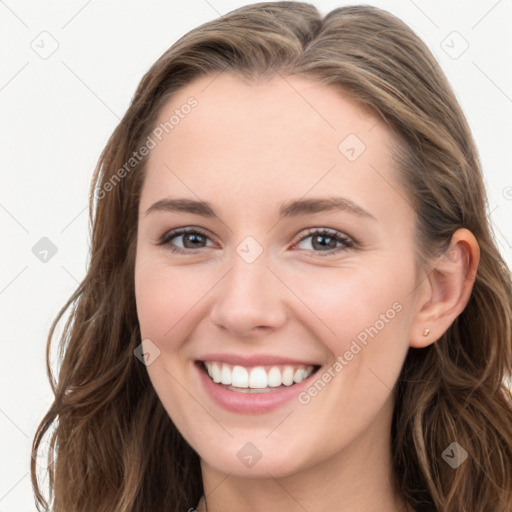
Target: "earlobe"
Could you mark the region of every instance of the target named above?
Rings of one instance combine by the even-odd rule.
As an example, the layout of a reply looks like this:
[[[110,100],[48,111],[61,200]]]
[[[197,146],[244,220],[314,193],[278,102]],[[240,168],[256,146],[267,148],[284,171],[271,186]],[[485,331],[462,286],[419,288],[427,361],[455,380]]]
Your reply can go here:
[[[453,233],[449,248],[433,261],[421,292],[423,293],[410,333],[410,346],[417,348],[423,348],[437,341],[446,331],[457,317],[465,308],[471,295],[480,258],[480,250],[477,240],[469,230],[462,228]]]

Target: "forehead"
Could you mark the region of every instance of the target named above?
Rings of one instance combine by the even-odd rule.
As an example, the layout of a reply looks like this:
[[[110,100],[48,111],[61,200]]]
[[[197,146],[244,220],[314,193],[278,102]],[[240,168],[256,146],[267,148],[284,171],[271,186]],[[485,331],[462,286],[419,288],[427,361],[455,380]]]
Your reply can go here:
[[[230,143],[234,140],[244,140],[240,151],[249,151],[257,148],[258,153],[268,153],[277,148],[284,150],[290,147],[295,150],[299,144],[303,147],[303,153],[310,152],[314,156],[321,149],[337,153],[339,144],[349,134],[357,135],[363,144],[370,144],[383,137],[390,135],[376,116],[356,102],[340,89],[329,86],[304,78],[294,76],[282,77],[278,75],[266,80],[250,81],[228,73],[202,77],[177,92],[161,110],[156,124],[162,126],[182,110],[190,110],[189,114],[174,117],[172,130],[168,133],[169,144],[177,146],[185,139],[196,144],[203,149],[223,151],[229,149],[232,156],[237,148]],[[192,96],[198,103],[192,110],[185,106]]]
[[[155,200],[164,194],[222,198],[236,193],[255,204],[259,201],[278,200],[278,196],[302,197],[314,188],[315,195],[331,192],[335,189],[348,192],[363,203],[376,194],[397,196],[396,190],[385,183],[393,179],[394,168],[389,147],[393,144],[393,135],[382,121],[367,109],[363,108],[341,90],[307,79],[294,76],[277,76],[265,81],[247,81],[230,74],[201,77],[178,91],[160,111],[155,127],[163,127],[161,138],[150,152],[144,189]]]

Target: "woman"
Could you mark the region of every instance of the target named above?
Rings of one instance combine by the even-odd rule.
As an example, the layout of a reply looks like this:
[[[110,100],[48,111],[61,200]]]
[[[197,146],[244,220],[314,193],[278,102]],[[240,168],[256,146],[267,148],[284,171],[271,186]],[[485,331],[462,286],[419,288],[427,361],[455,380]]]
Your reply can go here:
[[[73,308],[61,341],[63,361],[54,389],[55,399],[33,440],[36,451],[54,421],[57,425],[51,439],[57,455],[49,470],[51,498],[55,512],[116,511],[301,511],[509,511],[512,507],[512,408],[506,380],[512,369],[510,274],[495,245],[486,218],[486,199],[477,152],[464,116],[435,58],[409,28],[387,12],[368,6],[339,8],[322,18],[310,4],[280,2],[249,5],[191,31],[165,52],[144,77],[127,112],[100,157],[91,197],[93,231],[90,267],[84,281],[59,316]],[[46,506],[32,463],[32,476],[39,505]]]

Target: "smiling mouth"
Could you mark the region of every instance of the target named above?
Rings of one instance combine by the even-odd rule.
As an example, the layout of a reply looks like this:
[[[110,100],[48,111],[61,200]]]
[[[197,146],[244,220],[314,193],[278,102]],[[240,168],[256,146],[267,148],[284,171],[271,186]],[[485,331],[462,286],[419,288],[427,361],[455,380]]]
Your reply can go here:
[[[282,364],[248,367],[237,365],[232,365],[227,363],[214,361],[197,361],[203,372],[215,383],[231,391],[242,393],[263,393],[275,391],[293,386],[300,383],[309,377],[321,367],[317,365]]]

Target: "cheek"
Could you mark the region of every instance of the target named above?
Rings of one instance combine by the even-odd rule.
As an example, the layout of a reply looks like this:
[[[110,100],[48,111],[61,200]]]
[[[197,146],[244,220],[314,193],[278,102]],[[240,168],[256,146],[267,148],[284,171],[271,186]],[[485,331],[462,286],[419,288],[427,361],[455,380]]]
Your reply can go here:
[[[187,380],[190,368],[183,364],[187,357],[181,346],[186,347],[188,316],[197,300],[204,292],[195,287],[188,272],[179,267],[173,268],[154,257],[145,259],[139,254],[135,270],[135,288],[137,311],[142,340],[149,340],[157,346],[160,352],[153,362],[147,366],[147,371],[154,388],[169,416],[184,435],[193,431],[193,417],[201,414],[191,406],[183,407],[189,398],[181,383]]]
[[[364,266],[353,266],[321,272],[302,273],[300,280],[296,281],[294,291],[311,309],[301,320],[330,353],[331,359],[326,368],[325,381],[330,391],[323,394],[318,404],[329,396],[333,408],[340,403],[357,418],[363,403],[370,417],[374,408],[387,397],[397,380],[409,346],[409,296],[414,280],[414,267],[412,261],[403,261],[399,266],[380,257],[378,261],[373,261]],[[304,396],[304,403],[315,399],[316,389],[311,389],[311,395]],[[347,396],[343,390],[351,389]],[[320,382],[317,387],[324,389]],[[339,421],[343,423],[344,419],[340,416]]]
[[[382,338],[385,331],[397,333],[407,322],[407,316],[403,312],[407,302],[407,294],[412,289],[413,273],[408,264],[387,266],[381,260],[377,265],[358,266],[354,265],[336,269],[331,268],[320,271],[316,269],[302,272],[299,278],[294,280],[294,294],[308,307],[309,312],[303,319],[309,319],[309,326],[332,351],[338,354],[348,349],[352,339],[359,339],[362,343],[378,335]]]
[[[171,267],[163,262],[156,260],[151,261],[148,257],[147,264],[142,258],[138,261],[135,271],[135,291],[138,317],[142,336],[146,338],[162,340],[171,337],[170,333],[178,327],[180,320],[186,316],[205,292],[206,286],[203,280],[202,286],[193,273],[181,267]]]

